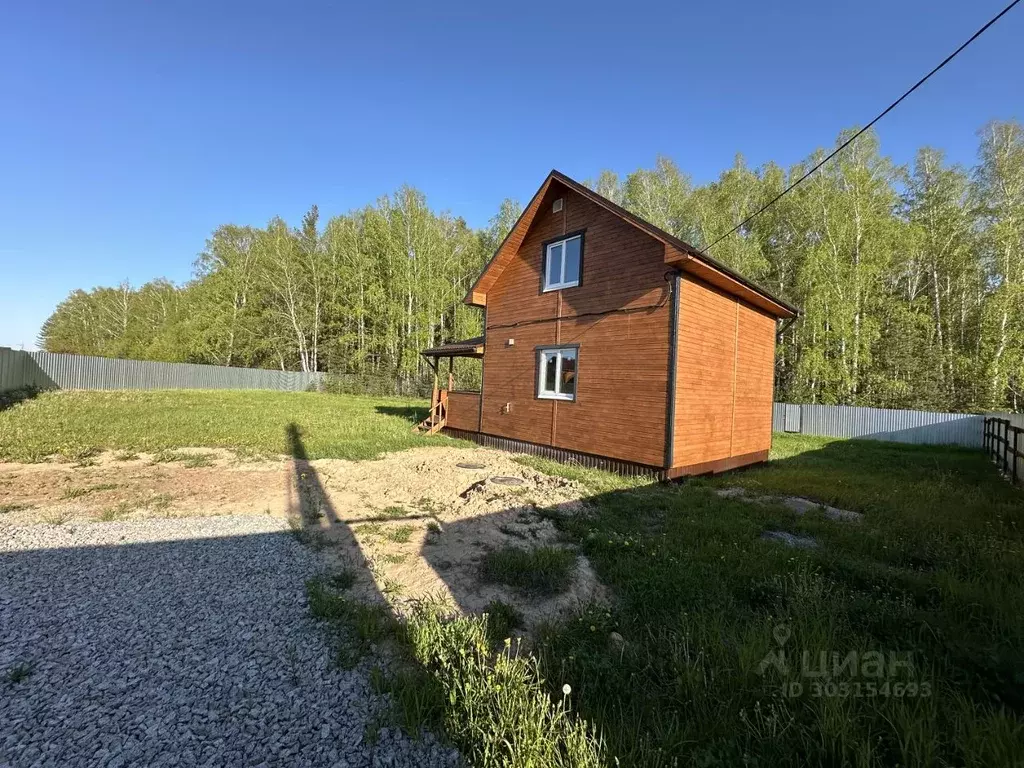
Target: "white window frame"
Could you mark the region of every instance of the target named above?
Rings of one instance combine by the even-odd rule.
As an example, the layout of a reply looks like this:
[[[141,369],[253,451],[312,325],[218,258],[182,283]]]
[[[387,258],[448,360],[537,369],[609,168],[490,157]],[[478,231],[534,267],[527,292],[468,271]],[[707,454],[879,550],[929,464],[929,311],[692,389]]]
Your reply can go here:
[[[583,249],[582,234],[578,234],[563,239],[548,243],[545,248],[544,271],[543,277],[544,285],[543,292],[565,289],[578,286],[582,276]],[[580,240],[579,270],[576,281],[565,281],[567,243],[574,240]],[[552,249],[560,245],[562,246],[559,282],[548,284],[548,270],[552,256]]]
[[[579,348],[575,346],[558,346],[554,347],[538,348],[537,353],[538,368],[537,377],[537,398],[542,399],[550,399],[568,401],[575,401],[578,390],[578,382]],[[562,365],[563,355],[568,352],[576,363],[576,375],[572,394],[559,392],[562,382]],[[555,391],[545,389],[545,375],[547,368],[547,359],[549,355],[556,355],[555,367]]]

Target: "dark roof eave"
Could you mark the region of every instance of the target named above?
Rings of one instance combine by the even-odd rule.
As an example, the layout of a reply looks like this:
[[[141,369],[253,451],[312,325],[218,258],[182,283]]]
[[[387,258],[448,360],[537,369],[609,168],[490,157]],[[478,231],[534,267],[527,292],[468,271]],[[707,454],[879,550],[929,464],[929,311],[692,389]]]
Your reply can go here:
[[[424,350],[420,354],[427,357],[483,357],[484,336],[468,339]]]

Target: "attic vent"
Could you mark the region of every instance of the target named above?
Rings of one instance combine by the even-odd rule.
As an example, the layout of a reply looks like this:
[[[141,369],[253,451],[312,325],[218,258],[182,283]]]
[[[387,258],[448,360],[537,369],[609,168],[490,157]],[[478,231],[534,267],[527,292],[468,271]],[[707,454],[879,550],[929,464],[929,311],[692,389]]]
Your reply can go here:
[[[563,198],[559,198],[554,201],[553,206],[553,212],[556,213],[562,211],[563,207]]]

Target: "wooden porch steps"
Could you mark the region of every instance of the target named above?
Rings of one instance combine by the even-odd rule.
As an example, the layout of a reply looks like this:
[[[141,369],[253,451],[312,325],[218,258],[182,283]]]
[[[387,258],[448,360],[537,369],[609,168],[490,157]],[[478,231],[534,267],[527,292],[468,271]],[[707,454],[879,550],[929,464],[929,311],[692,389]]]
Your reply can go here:
[[[429,435],[437,434],[446,426],[448,407],[448,390],[445,389],[439,390],[435,387],[432,392],[431,407],[427,417],[415,427],[413,429],[414,432],[425,432]]]

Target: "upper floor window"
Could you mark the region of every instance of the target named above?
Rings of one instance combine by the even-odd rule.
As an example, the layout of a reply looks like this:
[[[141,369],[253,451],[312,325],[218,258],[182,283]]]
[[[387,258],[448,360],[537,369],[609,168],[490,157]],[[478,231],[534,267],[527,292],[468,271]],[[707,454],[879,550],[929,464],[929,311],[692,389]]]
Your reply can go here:
[[[564,239],[548,243],[545,248],[544,282],[543,291],[549,291],[578,286],[580,281],[583,241],[582,233]]]

